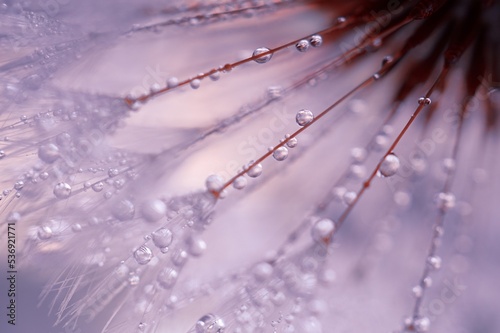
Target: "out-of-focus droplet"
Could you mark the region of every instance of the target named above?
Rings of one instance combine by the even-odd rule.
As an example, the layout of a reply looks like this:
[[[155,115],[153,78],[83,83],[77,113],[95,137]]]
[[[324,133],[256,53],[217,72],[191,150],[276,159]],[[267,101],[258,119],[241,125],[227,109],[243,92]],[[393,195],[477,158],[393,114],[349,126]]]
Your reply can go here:
[[[146,221],[151,222],[157,222],[166,215],[167,208],[165,203],[161,200],[157,199],[149,200],[144,202],[141,206],[141,215]]]
[[[300,40],[300,41],[296,43],[295,48],[300,52],[305,52],[309,49],[310,45],[309,41],[304,39],[305,40]]]

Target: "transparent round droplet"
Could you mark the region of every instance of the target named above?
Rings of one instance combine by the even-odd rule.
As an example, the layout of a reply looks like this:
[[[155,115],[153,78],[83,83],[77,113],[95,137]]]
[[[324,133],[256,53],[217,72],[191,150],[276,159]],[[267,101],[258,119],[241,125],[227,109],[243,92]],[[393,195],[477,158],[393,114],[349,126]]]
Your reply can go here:
[[[308,124],[313,121],[314,117],[313,113],[309,110],[305,109],[301,109],[296,115],[296,121],[299,126],[304,126]]]
[[[134,258],[138,264],[144,265],[150,262],[153,257],[153,253],[151,249],[145,245],[141,245],[135,252],[134,250]]]
[[[332,220],[328,219],[325,218],[318,221],[314,224],[311,230],[311,235],[314,241],[318,242],[322,242],[326,239],[330,237],[333,233],[335,229],[335,224]]]
[[[294,138],[291,138],[287,141],[286,146],[290,148],[295,148],[297,146],[298,142],[297,138],[293,137]]]
[[[272,265],[270,263],[266,262],[262,262],[258,264],[252,270],[253,274],[257,281],[264,281],[271,277],[273,273],[274,269]]]
[[[273,54],[271,53],[267,54],[257,58],[254,61],[260,64],[266,63],[270,60],[271,60]],[[265,47],[262,47],[258,48],[254,51],[252,56],[254,57],[259,56],[259,55],[270,51],[270,49]]]
[[[179,83],[179,81],[177,77],[171,77],[167,79],[167,87],[170,89],[177,87]]]
[[[71,194],[72,189],[70,185],[64,182],[63,182],[56,184],[53,190],[53,194],[54,194],[56,198],[61,199],[67,199]]]
[[[173,287],[174,286],[176,282],[178,277],[178,273],[174,268],[170,267],[166,267],[162,269],[161,269],[157,277],[157,280],[160,286],[165,289],[169,289]]]
[[[209,176],[208,176],[205,183],[207,190],[213,192],[213,191],[217,192],[221,190],[223,188],[224,184],[224,180],[221,176],[217,175],[211,175]]]
[[[38,150],[38,156],[43,162],[51,164],[52,163],[56,161],[60,156],[59,152],[59,148],[55,145],[50,143],[40,146]]]
[[[181,249],[177,249],[174,253],[173,252],[171,257],[172,263],[177,266],[183,266],[186,262],[188,258],[188,253],[185,251]]]
[[[296,43],[295,48],[300,52],[305,52],[309,49],[310,45],[309,41],[304,39]]]
[[[233,183],[233,187],[236,189],[241,189],[245,188],[247,184],[247,179],[243,176],[239,176],[241,177],[236,178]]]
[[[323,41],[322,37],[319,35],[314,35],[310,37],[309,41],[311,46],[316,47],[318,47],[322,45]]]
[[[193,90],[194,89],[198,89],[200,87],[201,83],[202,82],[198,79],[195,79],[190,82],[190,85]]]
[[[282,146],[283,147],[280,147],[273,152],[273,158],[278,161],[282,161],[286,159],[288,156],[288,150],[287,148]]]
[[[432,278],[428,276],[424,278],[423,282],[425,287],[428,288],[432,286]]]
[[[39,228],[37,232],[37,235],[40,240],[46,240],[50,239],[53,235],[53,230],[49,226],[45,225]]]
[[[104,183],[102,182],[98,182],[92,185],[92,187],[93,191],[97,192],[101,192],[104,188]]]
[[[445,158],[443,161],[443,171],[448,174],[450,174],[454,172],[456,167],[456,164],[454,159],[450,158]]]
[[[248,176],[254,178],[258,177],[262,174],[263,168],[261,164],[257,164],[251,168],[247,171]],[[252,162],[248,164],[250,165],[253,164]]]
[[[18,191],[23,189],[25,184],[24,185],[24,181],[21,180],[17,181],[14,185],[14,189]]]
[[[6,153],[2,150],[0,150],[0,159],[4,158],[6,155]]]
[[[161,249],[170,246],[173,240],[173,234],[171,230],[167,228],[164,227],[157,230],[152,233],[152,240],[155,246],[156,246]]]
[[[130,201],[126,199],[122,199],[124,200],[121,200],[113,207],[112,212],[113,216],[117,219],[121,221],[125,221],[133,219],[135,212],[135,208],[134,204]]]
[[[359,147],[355,147],[351,149],[351,156],[354,161],[355,162],[359,163],[363,162],[366,158],[367,157],[367,153],[366,149]]]
[[[206,250],[207,246],[206,242],[198,235],[193,235],[187,239],[186,242],[187,247],[189,254],[195,257],[201,256]]]
[[[148,222],[157,222],[166,215],[167,208],[165,203],[161,200],[157,199],[149,200],[144,202],[141,206],[141,216]]]
[[[400,166],[400,161],[398,157],[394,154],[390,153],[392,154],[387,155],[382,162],[379,169],[380,174],[385,177],[390,177],[396,174]]]
[[[348,191],[344,194],[343,199],[345,204],[350,205],[356,201],[357,196],[356,192],[350,191]]]
[[[203,316],[196,322],[195,327],[195,333],[223,333],[226,326],[222,318],[216,315],[210,313]]]
[[[108,176],[111,178],[117,176],[119,174],[119,170],[116,168],[109,168],[108,171]]]

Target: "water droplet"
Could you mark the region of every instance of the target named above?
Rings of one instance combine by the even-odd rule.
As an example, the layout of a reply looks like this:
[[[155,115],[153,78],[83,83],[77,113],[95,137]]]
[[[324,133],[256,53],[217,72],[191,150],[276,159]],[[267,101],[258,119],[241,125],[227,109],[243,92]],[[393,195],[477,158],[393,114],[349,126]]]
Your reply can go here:
[[[267,89],[267,94],[270,99],[278,99],[282,97],[283,88],[280,86],[272,86]]]
[[[270,60],[271,60],[273,54],[271,53],[267,54],[257,58],[254,61],[260,64],[262,64],[266,63]],[[270,49],[265,47],[262,47],[258,48],[254,51],[252,56],[254,57],[259,56],[259,55],[270,51]]]
[[[165,289],[169,289],[173,287],[175,284],[177,280],[178,276],[178,272],[174,269],[170,267],[166,267],[162,269],[161,269],[158,275],[157,280],[160,286]]]
[[[166,215],[167,208],[165,203],[162,200],[156,199],[150,200],[144,202],[141,206],[141,216],[148,222],[156,222]]]
[[[399,159],[395,154],[391,153],[386,156],[382,162],[379,169],[380,174],[385,177],[389,177],[395,175],[400,167],[400,163]]]
[[[441,192],[436,196],[436,200],[435,200],[437,208],[446,211],[455,207],[456,200],[454,195],[452,193],[446,192]]]
[[[0,159],[4,158],[6,155],[4,151],[2,150],[0,150]]]
[[[418,298],[422,297],[423,293],[423,288],[419,285],[416,286],[412,288],[412,292],[414,296],[414,297]]]
[[[280,147],[273,152],[273,158],[278,161],[282,161],[286,159],[288,156],[288,150],[287,148],[282,146],[283,147]]]
[[[189,254],[190,254],[195,257],[201,256],[206,250],[207,246],[206,242],[200,237],[197,235],[193,235],[186,240],[186,244],[188,248]]]
[[[427,260],[428,263],[432,268],[437,270],[441,268],[442,261],[440,257],[438,256],[429,256]]]
[[[167,228],[164,227],[157,230],[152,233],[152,238],[154,245],[160,248],[160,249],[168,247],[172,242],[173,240],[173,235],[172,231]]]
[[[356,201],[357,196],[356,192],[350,191],[349,191],[344,194],[343,199],[345,204],[350,205]]]
[[[221,72],[217,71],[213,73],[209,75],[209,76],[212,81],[216,81],[220,79],[220,73]]]
[[[295,47],[298,51],[302,52],[306,52],[309,49],[310,45],[309,41],[304,39],[305,40],[300,40],[300,41],[296,43]]]
[[[267,262],[263,262],[256,265],[253,270],[253,274],[256,280],[261,282],[266,280],[271,277],[274,270],[273,266]]]
[[[221,176],[217,175],[211,175],[207,177],[205,184],[208,191],[215,192],[219,192],[222,188],[224,185],[224,180]]]
[[[137,263],[143,265],[144,265],[150,262],[153,257],[153,253],[150,248],[144,245],[142,245],[135,251],[134,252],[134,257]]]
[[[203,316],[196,322],[195,329],[196,333],[220,333],[224,332],[226,326],[222,318],[216,315],[210,313]]]
[[[140,281],[140,276],[134,273],[130,273],[130,275],[128,279],[129,284],[133,286],[137,285]]]
[[[286,146],[287,144],[287,147],[291,148],[295,148],[297,146],[298,142],[298,140],[294,137],[292,138],[291,138],[287,141]]]
[[[66,199],[70,196],[72,189],[70,185],[66,183],[62,182],[57,184],[56,184],[53,190],[53,194],[54,194],[56,198],[61,199]]]
[[[135,207],[134,205],[131,201],[124,199],[120,201],[113,207],[112,213],[114,217],[120,221],[123,221],[130,220],[134,217],[135,211]]]
[[[304,126],[312,122],[314,118],[314,117],[313,113],[309,110],[305,109],[301,109],[296,115],[296,121],[299,126]]]
[[[456,167],[456,164],[454,159],[450,158],[447,158],[443,160],[443,168],[444,172],[448,174],[452,174],[454,171]]]
[[[365,160],[367,156],[367,152],[366,149],[359,147],[355,147],[351,149],[351,156],[355,162],[359,163],[364,161]]]
[[[251,168],[247,171],[248,176],[254,178],[255,178],[261,175],[262,173],[263,168],[261,164],[257,164]],[[253,163],[254,162],[250,162],[249,165],[252,165]]]
[[[73,225],[72,228],[73,232],[79,232],[83,229],[81,225],[77,223]]]
[[[142,323],[139,323],[138,327],[139,331],[143,332],[146,328],[147,325],[145,323],[141,322]]]
[[[424,278],[423,282],[425,287],[428,288],[432,286],[432,278],[427,276],[427,277]]]
[[[46,144],[39,147],[38,152],[38,156],[43,162],[51,164],[52,163],[56,161],[60,156],[58,147],[56,145],[49,143],[51,144]]]
[[[379,73],[374,73],[376,74],[372,74],[374,75],[372,76],[374,80],[379,80],[381,76],[380,75]]]
[[[45,225],[43,226],[41,226],[38,230],[37,235],[40,240],[47,240],[51,238],[53,234],[53,232],[51,228],[49,226]]]
[[[167,87],[170,89],[174,88],[178,86],[179,82],[178,78],[174,77],[170,77],[169,79],[168,77],[167,83]]]
[[[109,168],[108,171],[108,176],[111,178],[117,176],[119,174],[119,170],[116,168]]]
[[[245,188],[247,184],[247,179],[243,176],[239,176],[241,177],[236,178],[233,183],[233,187],[236,189],[241,189]]]
[[[92,187],[93,191],[97,192],[101,192],[104,188],[104,183],[102,182],[98,182],[92,185]]]
[[[325,218],[320,220],[315,223],[311,230],[311,235],[314,241],[319,242],[324,242],[324,240],[330,237],[333,233],[335,229],[335,225],[333,221]]]
[[[14,189],[18,191],[23,189],[24,185],[25,185],[24,182],[25,181],[20,180],[18,181],[14,184]]]
[[[322,37],[319,35],[314,35],[310,37],[309,41],[312,47],[318,47],[322,45],[323,41]]]
[[[428,331],[430,327],[430,321],[428,317],[419,317],[415,319],[413,324],[415,331],[419,333]]]
[[[431,104],[431,99],[429,98],[421,97],[420,99],[419,97],[418,104],[421,105],[426,105],[426,106]]]
[[[194,89],[198,89],[200,87],[201,83],[202,82],[198,79],[195,79],[190,82],[190,85],[193,90]]]
[[[188,256],[187,252],[181,249],[178,249],[173,253],[171,258],[174,265],[179,266],[183,266],[186,262],[188,258]]]

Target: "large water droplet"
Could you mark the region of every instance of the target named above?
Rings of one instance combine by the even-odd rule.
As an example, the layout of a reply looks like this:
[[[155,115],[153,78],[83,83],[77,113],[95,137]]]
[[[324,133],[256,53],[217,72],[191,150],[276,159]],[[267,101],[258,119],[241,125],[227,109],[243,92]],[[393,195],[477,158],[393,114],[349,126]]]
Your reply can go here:
[[[260,64],[266,63],[270,60],[271,60],[273,54],[271,53],[267,54],[257,58],[254,61]],[[270,51],[270,49],[265,47],[259,47],[261,48],[257,48],[253,53],[253,57],[255,57],[259,55]]]
[[[309,41],[307,40],[300,40],[300,41],[296,43],[295,48],[300,52],[305,52],[309,49],[310,45]]]
[[[137,263],[144,265],[150,262],[153,257],[153,253],[150,248],[144,245],[143,245],[137,249],[134,253],[134,257]]]
[[[278,161],[282,161],[286,159],[288,156],[288,150],[287,148],[282,146],[282,147],[277,148],[273,153],[273,155],[274,159]]]
[[[62,182],[57,184],[56,184],[53,190],[53,194],[54,194],[56,198],[61,199],[65,199],[69,197],[71,193],[72,189],[70,185],[66,183]]]
[[[178,274],[178,272],[174,269],[170,267],[165,267],[160,271],[158,275],[157,280],[160,286],[165,289],[169,289],[174,286],[177,280]]]
[[[315,223],[311,230],[311,235],[314,241],[318,242],[322,242],[333,234],[335,227],[335,225],[333,221],[325,218],[320,220]]]
[[[211,175],[207,177],[205,184],[208,191],[215,191],[217,192],[221,190],[224,184],[224,180],[221,176],[217,175]]]
[[[50,143],[40,146],[38,150],[38,157],[44,162],[49,164],[55,162],[60,156],[58,147],[55,145]]]
[[[173,240],[173,233],[167,228],[160,228],[152,233],[152,239],[154,244],[161,249],[170,246]]]
[[[216,315],[210,313],[203,316],[196,322],[195,329],[196,333],[220,333],[224,332],[225,328],[225,324],[222,318]]]
[[[398,157],[394,154],[391,153],[385,157],[379,168],[380,174],[385,177],[389,177],[395,175],[398,170],[400,166],[400,162]]]
[[[121,221],[131,220],[134,216],[135,212],[135,207],[134,205],[131,201],[124,199],[120,201],[113,207],[112,213],[115,218]]]
[[[301,109],[296,115],[296,121],[299,126],[304,126],[308,124],[313,121],[314,117],[313,113],[309,110],[305,109]]]
[[[144,202],[141,206],[141,215],[146,221],[151,222],[156,222],[166,215],[166,211],[167,209],[166,205],[162,200],[156,199],[154,200],[149,200]]]
[[[254,178],[255,178],[261,175],[262,173],[263,168],[261,164],[257,164],[251,168],[247,171],[248,176]],[[249,165],[252,165],[253,163],[254,162],[250,162]]]

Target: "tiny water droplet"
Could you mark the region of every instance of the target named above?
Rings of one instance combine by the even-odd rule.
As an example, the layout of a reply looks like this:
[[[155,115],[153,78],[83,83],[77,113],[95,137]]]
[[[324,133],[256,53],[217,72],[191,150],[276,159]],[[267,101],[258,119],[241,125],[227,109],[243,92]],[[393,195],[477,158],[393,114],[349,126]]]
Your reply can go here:
[[[224,332],[226,326],[222,318],[216,315],[210,313],[203,316],[196,322],[195,329],[196,333],[220,333]]]
[[[419,97],[418,104],[421,105],[426,105],[426,106],[431,104],[431,99],[429,98],[421,97],[420,99]]]

